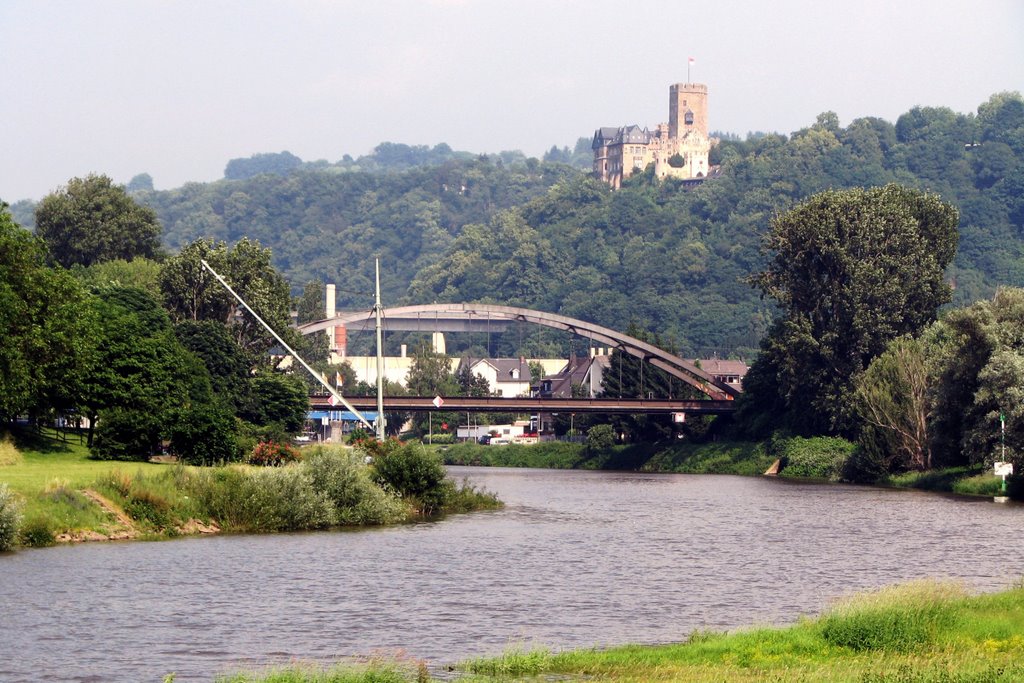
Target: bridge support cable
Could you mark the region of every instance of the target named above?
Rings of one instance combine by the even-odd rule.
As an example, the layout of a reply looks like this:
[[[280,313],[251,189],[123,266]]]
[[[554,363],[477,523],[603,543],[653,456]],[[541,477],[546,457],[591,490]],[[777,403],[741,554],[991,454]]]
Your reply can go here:
[[[318,373],[311,367],[278,335],[276,331],[257,314],[228,284],[223,277],[216,272],[206,261],[201,259],[201,263],[220,283],[281,345],[289,353],[318,381],[337,399],[364,424],[369,428],[373,428],[370,422],[343,397]]]

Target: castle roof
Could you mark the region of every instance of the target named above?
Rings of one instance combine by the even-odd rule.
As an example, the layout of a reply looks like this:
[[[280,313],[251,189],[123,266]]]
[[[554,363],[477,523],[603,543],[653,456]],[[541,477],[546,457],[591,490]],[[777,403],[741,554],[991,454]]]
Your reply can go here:
[[[596,129],[592,144],[592,149],[597,149],[601,147],[612,143],[612,142],[620,130],[618,127],[604,127]]]
[[[620,128],[612,144],[649,144],[653,136],[647,128],[640,128],[637,124]]]
[[[592,149],[598,149],[603,146],[619,144],[649,144],[655,136],[646,128],[642,128],[637,124],[620,127],[602,127],[595,132],[592,144]]]

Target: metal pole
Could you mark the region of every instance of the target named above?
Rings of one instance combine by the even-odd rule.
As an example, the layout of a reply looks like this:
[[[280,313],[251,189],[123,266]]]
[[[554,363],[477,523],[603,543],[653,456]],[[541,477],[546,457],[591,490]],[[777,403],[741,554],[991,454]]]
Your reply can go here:
[[[377,370],[377,406],[376,433],[378,440],[383,442],[385,438],[385,416],[383,410],[383,358],[382,335],[382,311],[380,291],[379,259],[375,259],[375,303],[374,307],[376,319]]]
[[[364,424],[369,428],[373,427],[366,418],[356,409],[322,377],[299,356],[231,287],[227,283],[206,261],[201,259],[201,263],[254,317],[284,348],[290,354],[337,399]]]

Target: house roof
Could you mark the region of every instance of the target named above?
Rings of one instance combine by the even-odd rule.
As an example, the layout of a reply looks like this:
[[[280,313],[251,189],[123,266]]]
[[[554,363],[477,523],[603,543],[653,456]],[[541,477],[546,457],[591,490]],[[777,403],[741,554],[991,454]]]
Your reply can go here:
[[[555,397],[572,397],[572,385],[583,385],[593,363],[601,363],[599,359],[608,357],[595,357],[579,356],[569,360],[564,368],[558,373],[543,378],[550,382],[550,394]]]
[[[745,362],[740,360],[729,360],[713,358],[714,359],[696,359],[694,362],[699,365],[702,370],[714,376],[725,375],[736,375],[742,378],[747,372],[749,368]]]
[[[531,373],[528,362],[524,358],[506,359],[498,359],[488,358],[475,360],[470,363],[470,369],[472,373],[481,364],[486,364],[493,368],[496,374],[496,382],[511,382],[518,383],[530,381]],[[513,377],[514,370],[518,370],[518,377]]]

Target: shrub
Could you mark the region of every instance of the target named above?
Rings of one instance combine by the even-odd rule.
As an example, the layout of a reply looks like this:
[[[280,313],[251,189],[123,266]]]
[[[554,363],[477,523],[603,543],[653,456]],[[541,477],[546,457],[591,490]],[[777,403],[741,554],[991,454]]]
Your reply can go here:
[[[406,444],[386,449],[385,453],[375,458],[373,464],[378,482],[390,487],[404,496],[413,497],[420,505],[421,510],[425,515],[441,511],[454,486],[447,478],[447,473],[439,457],[416,444]]]
[[[151,411],[117,408],[102,412],[97,422],[94,444],[91,450],[94,457],[105,460],[124,460],[145,461],[158,449],[160,426],[157,418]]]
[[[240,456],[238,443],[235,436],[235,421],[233,416],[224,409],[217,406],[207,405],[199,405],[176,411],[174,418],[167,431],[171,450],[181,461],[196,465],[210,465],[238,460]]]
[[[782,460],[782,468],[781,472],[784,476],[826,479],[838,479],[842,473],[848,459],[857,449],[856,444],[838,437],[819,437],[809,438],[793,437],[772,441],[772,448]]]
[[[19,534],[20,538],[20,544],[27,547],[44,547],[54,545],[56,541],[51,522],[46,516],[37,515],[27,519],[22,523]]]
[[[248,459],[249,464],[260,466],[279,466],[300,460],[300,454],[298,449],[287,443],[275,441],[268,442],[264,441],[257,444],[251,453]]]
[[[588,430],[586,440],[587,451],[594,452],[610,448],[615,444],[615,432],[611,425],[605,424],[600,424],[592,427]]]
[[[0,466],[7,466],[19,464],[23,462],[23,457],[9,435],[4,435],[0,440]]]
[[[336,522],[343,525],[382,524],[397,522],[405,517],[405,509],[400,500],[385,491],[372,480],[370,468],[364,463],[361,455],[342,449],[330,449],[320,446],[314,446],[302,465],[309,472],[314,489],[323,494],[333,504]]]
[[[373,438],[372,434],[364,429],[360,428],[357,428],[351,431],[347,439],[349,444],[358,444]]]
[[[949,597],[963,597],[963,590],[955,584],[930,581],[918,581],[856,596],[838,605],[819,621],[822,637],[831,644],[859,651],[880,650],[903,652],[934,642],[938,631],[956,620],[956,607],[950,603]]]
[[[334,524],[332,505],[325,495],[315,491],[310,474],[301,466],[289,466],[279,468],[255,470],[232,467],[198,471],[189,481],[191,492],[199,499],[204,510],[224,527],[239,531],[280,531],[324,528]]]
[[[11,491],[6,483],[0,483],[0,551],[8,550],[13,547],[17,538],[21,521],[21,505],[15,494]]]

